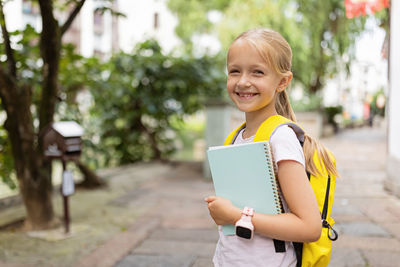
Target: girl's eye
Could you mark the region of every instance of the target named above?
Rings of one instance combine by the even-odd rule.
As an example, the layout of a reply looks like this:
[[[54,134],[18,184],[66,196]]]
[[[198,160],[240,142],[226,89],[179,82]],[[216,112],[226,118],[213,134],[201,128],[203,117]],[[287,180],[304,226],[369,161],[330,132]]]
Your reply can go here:
[[[261,75],[265,73],[261,70],[255,70],[254,73],[258,74],[262,74]]]
[[[239,70],[235,69],[233,69],[228,72],[231,74],[239,73]]]

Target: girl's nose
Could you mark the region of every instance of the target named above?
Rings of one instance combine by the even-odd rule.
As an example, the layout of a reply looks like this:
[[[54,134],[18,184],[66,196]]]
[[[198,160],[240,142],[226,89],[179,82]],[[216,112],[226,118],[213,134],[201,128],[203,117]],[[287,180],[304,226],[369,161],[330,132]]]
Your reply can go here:
[[[251,83],[249,77],[247,75],[243,74],[240,78],[237,85],[241,87],[245,87],[244,88],[252,86],[251,85]]]

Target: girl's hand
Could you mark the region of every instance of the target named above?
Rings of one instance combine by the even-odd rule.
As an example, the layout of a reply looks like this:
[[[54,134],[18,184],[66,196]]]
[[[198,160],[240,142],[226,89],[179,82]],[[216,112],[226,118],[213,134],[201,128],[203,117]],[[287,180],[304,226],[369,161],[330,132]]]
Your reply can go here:
[[[233,224],[233,225],[240,219],[241,215],[241,210],[233,205],[231,201],[222,197],[213,196],[209,196],[205,200],[208,204],[208,208],[211,216],[217,225],[222,225]]]

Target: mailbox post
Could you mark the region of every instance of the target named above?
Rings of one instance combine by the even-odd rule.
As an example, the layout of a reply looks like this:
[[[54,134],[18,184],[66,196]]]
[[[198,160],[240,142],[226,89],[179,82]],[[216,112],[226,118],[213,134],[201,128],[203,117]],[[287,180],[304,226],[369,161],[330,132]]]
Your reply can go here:
[[[63,197],[64,215],[65,229],[65,233],[69,233],[69,227],[70,221],[68,200],[68,196],[74,193],[74,186],[72,174],[71,172],[67,171],[66,166],[67,161],[79,158],[82,150],[82,142],[81,138],[83,134],[83,129],[80,125],[73,121],[65,121],[61,122],[57,122],[52,124],[43,131],[44,155],[51,159],[58,159],[62,161],[63,170],[61,192]]]

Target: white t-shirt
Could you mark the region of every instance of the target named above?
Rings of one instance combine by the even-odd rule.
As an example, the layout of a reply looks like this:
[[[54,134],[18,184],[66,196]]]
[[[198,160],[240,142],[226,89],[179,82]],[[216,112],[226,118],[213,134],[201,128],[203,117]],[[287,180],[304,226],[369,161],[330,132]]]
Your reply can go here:
[[[233,235],[225,236],[222,232],[222,227],[219,225],[219,239],[213,259],[213,262],[216,267],[244,267],[248,266],[255,267],[261,266],[282,267],[292,267],[296,266],[297,261],[292,242],[285,242],[286,253],[276,253],[275,250],[273,240],[265,236],[255,233],[253,239],[249,240]],[[299,142],[293,130],[288,125],[284,125],[275,130],[270,140],[274,155],[275,164],[282,160],[293,160],[298,162],[305,166],[305,161],[303,151]],[[238,135],[234,144],[250,143],[254,141],[254,136],[246,139],[242,137],[243,129]],[[283,200],[285,208],[287,205]]]

